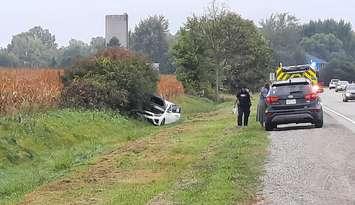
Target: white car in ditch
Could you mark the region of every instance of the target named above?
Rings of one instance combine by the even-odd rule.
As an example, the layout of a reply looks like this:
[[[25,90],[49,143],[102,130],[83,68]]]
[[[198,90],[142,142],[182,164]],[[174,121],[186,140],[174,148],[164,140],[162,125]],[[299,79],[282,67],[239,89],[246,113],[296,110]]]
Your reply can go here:
[[[174,123],[180,120],[181,116],[181,108],[175,104],[166,100],[163,99],[157,96],[152,96],[149,105],[145,106],[142,116],[153,124],[157,126]]]

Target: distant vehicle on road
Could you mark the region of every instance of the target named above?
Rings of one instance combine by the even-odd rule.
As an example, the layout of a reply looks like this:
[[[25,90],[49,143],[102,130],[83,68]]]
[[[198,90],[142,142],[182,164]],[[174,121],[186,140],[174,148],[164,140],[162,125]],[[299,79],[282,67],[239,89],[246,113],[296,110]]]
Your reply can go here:
[[[349,84],[349,82],[347,81],[339,81],[339,82],[335,90],[335,92],[344,91],[346,90],[346,88]]]
[[[345,92],[343,94],[343,100],[344,102],[348,102],[350,100],[355,100],[355,84],[349,84],[346,88]]]
[[[329,89],[335,89],[337,86],[340,80],[338,79],[332,79],[329,84]]]
[[[154,125],[158,126],[162,126],[162,125],[174,123],[180,120],[181,116],[181,108],[175,104],[157,96],[151,96],[150,102],[146,105],[144,107],[144,111],[139,114],[146,119]]]
[[[314,124],[316,128],[323,128],[323,110],[318,93],[319,90],[315,91],[310,81],[304,78],[295,78],[284,81],[278,81],[274,83],[271,87],[268,95],[266,99],[267,104],[267,108],[265,114],[265,120],[264,125],[266,130],[270,131],[278,127],[276,126],[282,124],[299,123],[310,123]]]

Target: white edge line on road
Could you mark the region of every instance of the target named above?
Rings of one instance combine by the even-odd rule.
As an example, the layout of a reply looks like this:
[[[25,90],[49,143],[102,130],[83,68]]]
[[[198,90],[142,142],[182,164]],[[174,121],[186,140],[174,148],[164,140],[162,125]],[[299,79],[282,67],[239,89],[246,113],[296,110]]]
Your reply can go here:
[[[346,120],[355,125],[355,121],[344,115],[340,113],[339,113],[336,111],[328,107],[323,105],[323,106],[325,110],[337,115],[337,116],[341,117]]]

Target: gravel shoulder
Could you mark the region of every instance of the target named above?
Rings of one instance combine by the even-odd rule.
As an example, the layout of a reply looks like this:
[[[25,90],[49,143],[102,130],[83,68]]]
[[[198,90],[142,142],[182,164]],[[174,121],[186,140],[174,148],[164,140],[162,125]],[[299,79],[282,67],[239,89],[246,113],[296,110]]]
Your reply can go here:
[[[297,204],[317,204],[328,205],[340,204],[344,205],[349,204],[355,205],[355,133],[343,126],[331,116],[325,113],[325,127],[322,129],[315,129],[311,127],[286,127],[270,133],[271,144],[270,145],[270,154],[266,163],[265,168],[266,174],[263,178],[263,190],[262,195],[263,200],[262,204],[290,205]]]

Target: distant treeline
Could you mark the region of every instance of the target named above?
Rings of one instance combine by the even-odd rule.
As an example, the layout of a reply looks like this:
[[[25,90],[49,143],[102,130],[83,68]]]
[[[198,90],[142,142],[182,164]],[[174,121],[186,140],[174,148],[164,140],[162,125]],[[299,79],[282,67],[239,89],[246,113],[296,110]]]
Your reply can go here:
[[[36,26],[28,31],[15,35],[6,48],[0,48],[0,67],[51,67],[70,68],[79,60],[95,54],[100,51],[106,48],[121,47],[120,42],[114,38],[108,43],[103,37],[93,37],[89,44],[82,41],[73,39],[69,41],[69,45],[64,47],[58,47],[55,36],[46,29]],[[172,73],[176,70],[172,64],[169,52],[169,48],[174,40],[174,36],[168,32],[168,22],[164,16],[152,16],[140,22],[130,34],[130,49],[144,55],[153,61],[160,64],[160,69],[162,73]]]
[[[176,73],[179,80],[183,82],[187,92],[212,98],[217,97],[220,91],[233,91],[240,86],[246,86],[256,90],[267,80],[270,72],[274,71],[279,64],[288,65],[303,64],[308,63],[306,56],[311,56],[323,61],[325,66],[321,73],[322,80],[328,81],[332,78],[340,78],[346,80],[353,81],[352,76],[355,76],[355,35],[351,24],[342,20],[338,21],[333,19],[311,21],[302,25],[298,18],[287,13],[277,13],[262,21],[259,28],[254,22],[243,18],[236,12],[219,5],[215,0],[205,13],[199,16],[195,15],[188,17],[183,27],[174,35],[170,34],[168,20],[163,16],[154,15],[143,20],[130,32],[130,50],[143,55],[152,62],[159,63],[161,73]],[[117,38],[107,43],[103,37],[92,38],[89,44],[78,40],[71,40],[68,46],[58,47],[54,35],[47,30],[40,27],[35,27],[26,32],[15,35],[7,47],[0,50],[0,66],[7,67],[58,67],[71,68],[78,60],[91,56],[108,47],[121,47]]]
[[[282,13],[278,14],[274,14],[265,20],[261,22],[261,30],[273,51],[273,64],[276,65],[281,62],[285,65],[290,65],[308,63],[305,56],[310,55],[316,57],[326,62],[325,67],[321,72],[321,79],[327,82],[332,78],[339,78],[351,81],[355,80],[355,33],[352,29],[352,25],[344,20],[337,21],[333,19],[311,21],[305,24],[300,24],[298,19],[296,17],[286,13]]]

